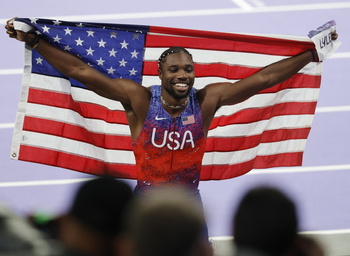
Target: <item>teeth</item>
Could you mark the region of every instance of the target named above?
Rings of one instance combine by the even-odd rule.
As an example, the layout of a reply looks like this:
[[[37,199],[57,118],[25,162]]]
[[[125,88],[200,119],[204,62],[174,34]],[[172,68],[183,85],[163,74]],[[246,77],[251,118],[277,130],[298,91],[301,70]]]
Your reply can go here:
[[[186,87],[189,85],[181,83],[178,83],[174,85],[177,87]]]

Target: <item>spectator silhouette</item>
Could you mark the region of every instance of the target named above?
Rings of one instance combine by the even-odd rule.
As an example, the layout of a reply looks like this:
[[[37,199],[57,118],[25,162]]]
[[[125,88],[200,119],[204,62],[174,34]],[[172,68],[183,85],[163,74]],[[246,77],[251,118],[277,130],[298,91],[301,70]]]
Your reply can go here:
[[[163,187],[155,189],[146,195],[139,196],[128,212],[127,219],[127,232],[130,246],[129,251],[126,255],[143,256],[212,256],[212,250],[206,235],[203,235],[205,228],[205,221],[201,204],[196,200],[191,199],[191,194],[184,190]]]
[[[289,250],[294,242],[297,235],[297,229],[298,221],[294,202],[283,193],[277,189],[270,187],[259,187],[250,190],[245,194],[240,203],[233,220],[233,227],[234,243],[236,250],[236,256],[251,256],[255,255],[278,256],[282,255]]]
[[[91,180],[83,184],[78,190],[76,194],[71,207],[67,214],[59,220],[59,231],[58,238],[67,249],[63,254],[67,255],[106,256],[113,255],[113,242],[115,238],[121,231],[121,219],[127,206],[131,201],[133,197],[132,190],[127,184],[109,177],[103,177]]]

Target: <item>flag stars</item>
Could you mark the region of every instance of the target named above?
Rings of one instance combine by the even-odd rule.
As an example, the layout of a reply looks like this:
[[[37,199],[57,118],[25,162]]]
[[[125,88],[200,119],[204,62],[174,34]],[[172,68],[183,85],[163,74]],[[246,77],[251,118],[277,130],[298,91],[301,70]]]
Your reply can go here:
[[[117,70],[112,67],[111,66],[108,70],[107,68],[108,74],[114,74],[114,70],[115,71]]]
[[[109,57],[113,57],[111,56],[116,57],[117,50],[116,52],[113,47],[111,51],[108,52],[110,53]]]
[[[42,27],[44,33],[47,32],[45,33],[49,33],[50,27],[47,27],[45,24],[44,27]]]
[[[97,42],[99,45],[99,47],[105,47],[105,44],[108,42],[104,42],[102,38],[101,40]]]
[[[133,34],[133,40],[136,39],[138,40],[140,35],[141,34]]]
[[[131,58],[138,58],[139,51],[138,53],[135,49],[133,52],[130,52],[132,56]]]
[[[40,19],[34,18],[30,18],[30,22],[33,24],[37,24],[37,21]]]
[[[63,23],[58,20],[51,21],[53,22],[53,25],[57,25],[57,26],[61,24],[61,23]]]
[[[80,24],[76,24],[77,27],[84,27],[83,23],[78,23]]]
[[[126,50],[129,43],[126,43],[125,39],[124,41],[120,43],[121,45],[121,49],[125,48]]]
[[[64,29],[65,33],[65,35],[73,35],[70,33],[74,30],[72,30],[67,27],[68,28]]]
[[[124,57],[120,62],[119,60],[120,66],[119,64],[120,68],[122,66],[126,67],[127,61],[124,60]]]
[[[110,38],[117,38],[117,32],[113,32],[115,31],[111,32],[110,33]]]
[[[94,50],[90,47],[89,49],[86,49],[87,53],[87,55],[89,55],[93,56],[93,52],[96,50]]]
[[[64,48],[64,50],[69,51],[72,49],[69,45],[66,45]]]
[[[62,38],[58,37],[58,35],[55,36],[57,37],[53,37],[54,42],[60,43],[60,40],[62,40]]]
[[[42,66],[43,62],[43,59],[39,57],[34,59],[36,60],[36,64],[41,64]]]
[[[104,60],[100,57],[101,58],[95,61],[97,61],[97,65],[99,65],[103,66],[103,63],[106,61]]]
[[[86,32],[88,33],[88,37],[91,37],[89,36],[94,37],[94,34],[95,32],[91,30],[87,31]]]
[[[130,76],[136,75],[137,72],[138,71],[133,68],[132,70],[129,70],[130,74]]]
[[[76,46],[80,46],[78,45],[83,46],[83,44],[82,44],[84,41],[85,40],[81,40],[80,36],[76,41],[75,39],[76,43]]]

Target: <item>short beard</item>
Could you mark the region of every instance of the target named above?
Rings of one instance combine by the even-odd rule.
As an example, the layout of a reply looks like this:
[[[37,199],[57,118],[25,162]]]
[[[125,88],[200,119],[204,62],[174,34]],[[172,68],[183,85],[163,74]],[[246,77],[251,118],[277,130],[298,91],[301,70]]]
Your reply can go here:
[[[182,95],[179,95],[177,94],[172,90],[164,87],[164,88],[167,92],[170,95],[176,100],[180,100],[188,97],[189,94],[191,89],[188,90],[186,94]]]

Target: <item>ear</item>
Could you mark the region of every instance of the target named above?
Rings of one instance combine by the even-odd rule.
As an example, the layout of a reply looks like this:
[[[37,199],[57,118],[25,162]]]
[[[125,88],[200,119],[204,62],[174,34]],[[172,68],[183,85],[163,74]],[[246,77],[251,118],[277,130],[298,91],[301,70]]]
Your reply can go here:
[[[160,79],[161,81],[162,79],[162,74],[163,76],[162,71],[160,66],[158,69],[158,75]]]

